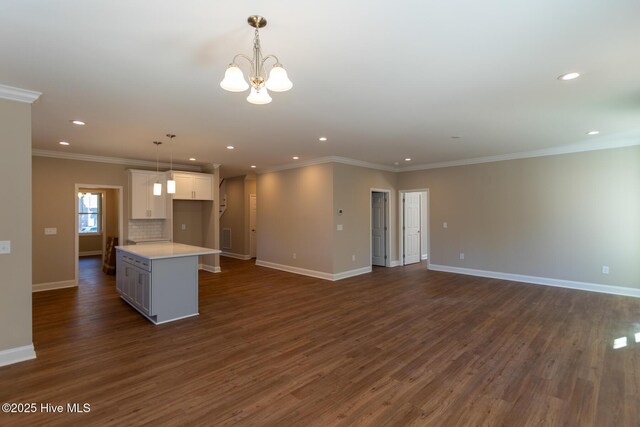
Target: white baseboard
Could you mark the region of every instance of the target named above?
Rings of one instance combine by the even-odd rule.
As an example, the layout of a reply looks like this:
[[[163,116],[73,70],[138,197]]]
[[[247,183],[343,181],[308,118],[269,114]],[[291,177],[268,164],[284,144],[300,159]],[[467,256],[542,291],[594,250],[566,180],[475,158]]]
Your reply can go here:
[[[46,283],[34,284],[32,286],[32,292],[38,292],[51,290],[58,289],[68,288],[77,286],[77,282],[74,280],[68,280],[66,281],[50,282]]]
[[[592,283],[549,278],[508,273],[481,270],[440,265],[431,264],[427,267],[431,270],[455,273],[483,277],[492,278],[549,286],[573,289],[610,294],[628,296],[640,298],[640,289]]]
[[[361,268],[343,272],[333,274],[333,280],[335,281],[364,274],[371,273],[372,271],[372,266],[366,266],[368,267],[363,267]]]
[[[219,254],[222,256],[238,259],[243,260],[249,260],[252,258],[251,255],[247,254],[239,254],[223,251]]]
[[[343,272],[335,274],[307,269],[264,261],[260,260],[256,260],[256,265],[302,275],[318,278],[331,281],[335,281],[354,276],[371,272],[372,270],[371,266],[369,266],[353,270]]]
[[[85,256],[89,256],[102,255],[102,251],[100,250],[96,250],[92,251],[84,251],[79,253],[80,258],[81,257]]]
[[[393,260],[392,262],[391,260],[390,267],[394,267],[401,266],[401,261],[397,260]]]
[[[421,260],[426,260],[428,259],[428,255],[426,254],[422,254],[421,256]]]
[[[219,273],[221,272],[221,268],[220,267],[212,266],[204,264],[199,264],[198,267],[199,269],[213,273]]]
[[[36,355],[35,350],[33,344],[28,345],[0,351],[0,366],[4,366],[28,360],[35,359]]]

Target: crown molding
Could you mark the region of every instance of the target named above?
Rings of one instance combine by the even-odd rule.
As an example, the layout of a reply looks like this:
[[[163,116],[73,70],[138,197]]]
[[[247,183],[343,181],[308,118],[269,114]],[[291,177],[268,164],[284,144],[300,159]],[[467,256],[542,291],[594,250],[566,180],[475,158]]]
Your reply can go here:
[[[102,156],[54,151],[38,149],[32,149],[32,156],[84,161],[104,163],[115,164],[130,166],[157,167],[156,162],[144,160]],[[173,167],[180,170],[200,172],[202,171],[202,166],[191,165],[173,164]],[[169,168],[171,164],[167,163],[161,162],[157,165],[164,168]]]
[[[4,99],[21,102],[29,103],[33,103],[37,101],[42,94],[42,93],[34,91],[13,87],[0,84],[0,99]]]
[[[624,139],[619,139],[615,141],[607,140],[556,147],[546,149],[515,153],[466,159],[445,162],[441,162],[419,165],[398,168],[397,172],[406,172],[433,169],[486,163],[510,160],[522,159],[575,153],[609,149],[621,148],[640,145],[640,138],[628,138]]]
[[[338,163],[367,168],[391,172],[398,172],[399,168],[364,161],[338,156],[327,156],[329,157],[324,157],[291,163],[286,164],[274,167],[273,168],[261,169],[255,173],[260,174],[275,172],[321,164],[332,163]]]

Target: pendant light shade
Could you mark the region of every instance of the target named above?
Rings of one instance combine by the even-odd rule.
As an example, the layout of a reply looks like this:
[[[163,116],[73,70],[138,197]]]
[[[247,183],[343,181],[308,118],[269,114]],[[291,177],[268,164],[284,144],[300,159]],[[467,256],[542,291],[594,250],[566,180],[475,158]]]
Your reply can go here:
[[[266,86],[269,90],[277,92],[282,92],[290,90],[292,88],[293,84],[289,79],[286,71],[281,64],[276,64],[272,69],[269,74],[269,78],[266,83]]]
[[[173,134],[166,134],[166,135],[170,140],[170,165],[169,180],[167,180],[167,194],[175,194],[176,190],[176,182],[173,178],[172,162],[173,152],[173,139],[177,135]]]
[[[167,193],[170,194],[175,194],[176,190],[176,181],[175,181],[172,176],[167,182]]]
[[[162,194],[162,185],[156,177],[156,181],[153,185],[153,195],[156,196],[161,196]],[[158,141],[157,141],[152,142],[156,145],[157,156],[156,167],[156,173],[159,174],[159,146],[163,143]]]
[[[262,105],[270,103],[272,99],[268,93],[267,89],[264,87],[258,90],[255,89],[255,87],[251,87],[251,91],[249,96],[247,97],[247,101],[253,104]]]
[[[161,196],[162,194],[162,184],[158,182],[155,182],[153,186],[153,195],[156,196]]]
[[[244,76],[240,68],[235,64],[230,64],[225,73],[224,79],[221,81],[220,86],[224,89],[228,91],[235,92],[241,92],[246,90],[249,88],[249,84],[245,81]]]

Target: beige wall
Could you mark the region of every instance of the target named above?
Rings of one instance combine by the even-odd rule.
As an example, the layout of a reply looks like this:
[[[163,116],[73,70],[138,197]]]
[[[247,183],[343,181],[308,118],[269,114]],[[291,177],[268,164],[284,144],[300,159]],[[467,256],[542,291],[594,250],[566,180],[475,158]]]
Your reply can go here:
[[[203,204],[211,204],[211,202],[205,201],[179,200],[173,200],[173,242],[197,246],[203,246]],[[186,229],[182,229],[183,223]]]
[[[79,235],[79,255],[82,256],[84,252],[102,251],[102,240],[103,242],[102,234],[97,235]]]
[[[371,189],[384,190],[390,190],[390,214],[389,218],[390,232],[390,258],[392,262],[398,259],[397,230],[397,195],[396,174],[392,172],[387,172],[344,164],[336,163],[333,166],[333,199],[334,209],[332,213],[333,223],[333,273],[338,273],[366,267],[371,265],[371,249],[370,245],[371,233]],[[343,231],[337,231],[337,224],[343,225]],[[343,214],[338,216],[337,209],[343,209]],[[353,254],[357,260],[352,261]]]
[[[0,254],[0,351],[25,346],[32,345],[31,268],[31,142],[31,105],[29,104],[0,99],[0,180],[4,183],[0,187],[0,239],[11,241],[11,254]]]
[[[635,288],[640,287],[640,167],[640,146],[525,159],[402,173],[398,177],[399,189],[429,188],[431,263],[442,265]],[[610,266],[610,275],[602,275],[602,265]],[[459,252],[464,252],[465,260],[459,260]],[[443,228],[443,222],[448,222],[448,229]]]
[[[73,280],[75,273],[75,206],[77,195],[75,191],[75,184],[123,186],[124,214],[125,212],[123,239],[126,239],[126,222],[129,216],[128,189],[128,177],[127,166],[74,160],[39,157],[33,157],[33,283],[38,284]],[[57,227],[57,235],[44,235],[44,227]]]
[[[223,251],[241,255],[248,254],[248,248],[245,247],[245,210],[246,206],[245,199],[245,176],[236,177],[225,179],[225,183],[227,200],[226,201],[227,207],[225,212],[220,219],[221,236],[224,229],[227,228],[231,230],[231,248],[222,248],[222,240],[220,246]]]
[[[333,164],[323,164],[262,174],[257,178],[257,260],[299,268],[329,273],[333,273]],[[292,253],[296,253],[296,259],[293,259]]]
[[[219,200],[220,194],[219,190],[220,174],[219,166],[212,169],[213,170],[202,171],[213,175],[213,196],[214,200],[210,202],[203,202],[202,207],[202,224],[203,246],[209,248],[219,249],[220,228],[219,227]],[[220,267],[219,254],[214,255],[206,255],[200,257],[201,262],[208,271],[212,269],[219,271]]]

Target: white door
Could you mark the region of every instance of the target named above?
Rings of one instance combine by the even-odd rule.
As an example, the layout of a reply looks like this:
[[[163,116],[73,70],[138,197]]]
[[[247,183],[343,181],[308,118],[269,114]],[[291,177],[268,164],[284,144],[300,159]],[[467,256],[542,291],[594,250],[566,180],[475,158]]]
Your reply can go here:
[[[420,222],[420,193],[416,192],[412,193],[405,193],[403,207],[404,205],[404,265],[420,262],[421,254]]]
[[[385,193],[379,192],[372,192],[372,216],[371,220],[372,226],[372,265],[382,266],[386,266],[386,235],[385,231],[386,225],[386,197]]]
[[[256,204],[256,194],[250,194],[250,220],[249,229],[250,251],[250,256],[254,259],[256,256],[256,209],[257,211]]]

